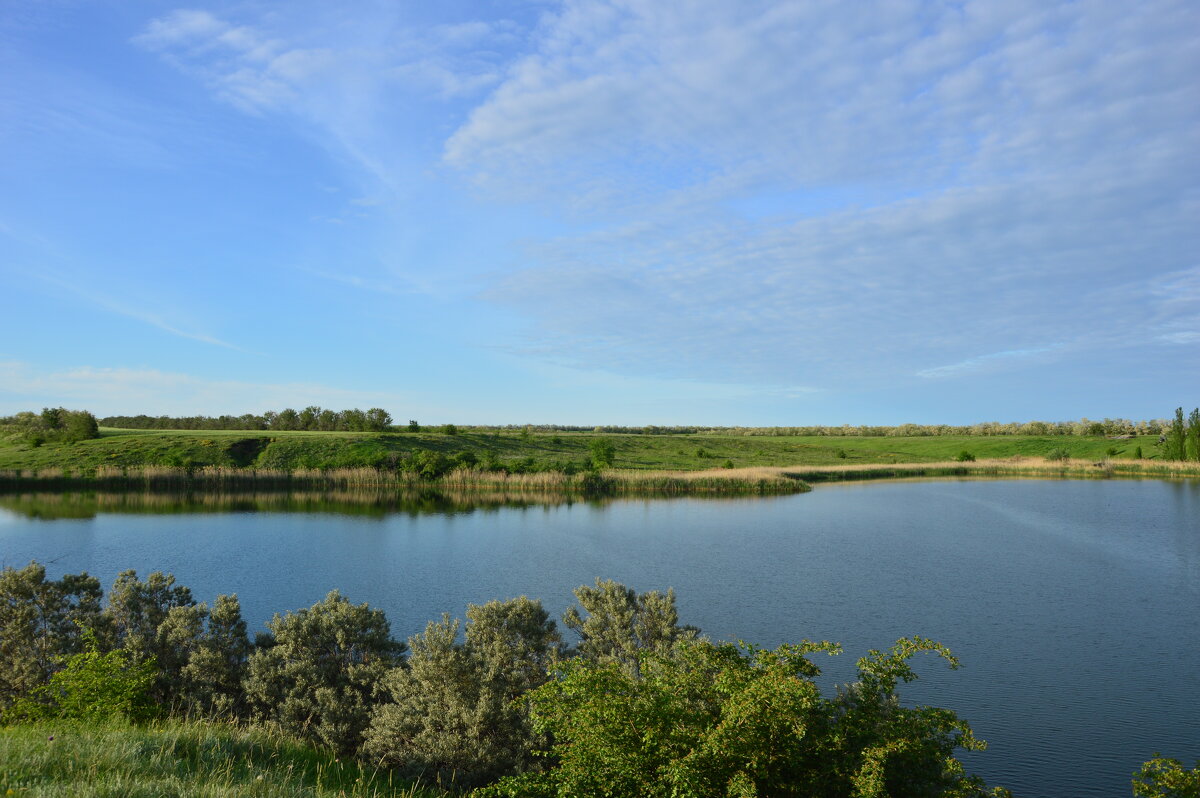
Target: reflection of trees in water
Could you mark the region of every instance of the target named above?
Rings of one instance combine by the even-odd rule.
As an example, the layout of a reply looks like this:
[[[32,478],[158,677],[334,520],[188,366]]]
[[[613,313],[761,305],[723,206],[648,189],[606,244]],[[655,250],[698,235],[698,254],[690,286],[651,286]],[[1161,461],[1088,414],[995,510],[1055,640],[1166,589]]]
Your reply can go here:
[[[497,493],[473,491],[427,490],[419,491],[337,490],[333,491],[175,492],[116,491],[13,493],[0,496],[0,507],[28,518],[55,519],[85,519],[104,513],[153,514],[226,513],[233,512],[283,512],[328,513],[381,518],[393,514],[420,515],[462,513],[537,506],[570,505],[582,499],[558,493],[546,492]],[[588,500],[592,503],[601,503],[605,500]]]

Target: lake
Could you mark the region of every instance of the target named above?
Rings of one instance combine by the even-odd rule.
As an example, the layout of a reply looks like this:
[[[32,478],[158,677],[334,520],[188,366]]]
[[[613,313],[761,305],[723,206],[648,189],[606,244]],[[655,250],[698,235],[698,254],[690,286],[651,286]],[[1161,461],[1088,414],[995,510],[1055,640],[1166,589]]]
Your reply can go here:
[[[471,503],[464,500],[331,497],[164,497],[0,496],[0,562],[17,567],[37,558],[55,575],[86,570],[108,584],[124,568],[171,571],[201,600],[236,591],[253,630],[276,612],[311,605],[332,588],[387,611],[395,637],[406,638],[446,611],[462,617],[466,604],[524,594],[538,598],[558,617],[573,600],[571,589],[605,576],[641,590],[675,587],[682,619],[717,639],[741,639],[767,646],[808,638],[842,641],[843,656],[817,659],[831,683],[851,678],[855,657],[909,635],[928,636],[950,647],[964,667],[951,673],[932,658],[917,662],[921,679],[900,691],[906,703],[929,703],[954,709],[989,743],[989,751],[964,756],[968,769],[1027,798],[1130,795],[1130,774],[1156,751],[1195,763],[1200,747],[1200,481],[925,481],[823,485],[808,494],[768,498]]]

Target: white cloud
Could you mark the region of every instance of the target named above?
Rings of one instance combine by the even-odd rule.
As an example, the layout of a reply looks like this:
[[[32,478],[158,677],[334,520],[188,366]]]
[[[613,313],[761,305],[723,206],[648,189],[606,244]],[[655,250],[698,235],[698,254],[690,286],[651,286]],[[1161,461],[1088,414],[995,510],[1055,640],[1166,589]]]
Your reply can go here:
[[[82,366],[59,370],[47,370],[22,361],[0,361],[0,412],[9,413],[57,405],[87,409],[101,416],[132,414],[206,415],[237,414],[313,404],[336,408],[382,406],[386,408],[411,404],[411,397],[380,392],[346,390],[314,383],[260,383],[230,380],[214,380],[193,375],[140,368]]]

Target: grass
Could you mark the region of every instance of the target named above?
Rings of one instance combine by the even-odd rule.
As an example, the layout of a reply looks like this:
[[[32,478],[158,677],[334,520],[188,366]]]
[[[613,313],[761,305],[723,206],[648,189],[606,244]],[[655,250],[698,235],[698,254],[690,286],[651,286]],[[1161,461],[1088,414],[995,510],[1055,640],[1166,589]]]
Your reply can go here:
[[[1101,460],[1110,448],[1116,449],[1115,460],[1133,459],[1138,446],[1152,458],[1157,451],[1155,436],[1116,441],[1099,436],[969,436],[899,437],[754,436],[708,434],[660,435],[573,433],[507,433],[465,432],[452,436],[434,433],[373,433],[122,430],[104,428],[101,438],[74,443],[48,443],[38,447],[0,437],[0,470],[31,472],[54,468],[87,473],[104,466],[122,468],[152,466],[274,469],[279,471],[390,467],[421,450],[451,455],[467,452],[511,465],[531,458],[538,464],[585,464],[590,458],[589,443],[600,437],[613,442],[615,453],[614,468],[635,471],[707,471],[730,460],[737,468],[945,462],[966,449],[979,459],[1045,456],[1058,447],[1066,449],[1072,458]]]
[[[349,760],[340,762],[332,753],[320,751],[262,729],[186,721],[170,721],[146,727],[123,725],[85,726],[59,722],[0,727],[0,797],[37,798],[68,795],[83,798],[162,798],[166,796],[185,798],[431,798],[446,794],[419,788],[392,775]]]
[[[47,467],[36,471],[0,471],[0,487],[54,489],[89,487],[112,490],[213,491],[221,492],[275,489],[292,491],[390,489],[414,492],[431,489],[498,491],[508,493],[550,492],[589,495],[654,494],[658,495],[729,494],[773,494],[805,492],[811,488],[785,472],[762,468],[695,471],[649,471],[611,470],[570,474],[554,471],[520,474],[472,469],[456,469],[439,478],[427,479],[415,474],[364,467],[323,470],[313,469],[252,469],[212,466],[195,469],[166,466],[119,467],[101,466],[90,472]]]

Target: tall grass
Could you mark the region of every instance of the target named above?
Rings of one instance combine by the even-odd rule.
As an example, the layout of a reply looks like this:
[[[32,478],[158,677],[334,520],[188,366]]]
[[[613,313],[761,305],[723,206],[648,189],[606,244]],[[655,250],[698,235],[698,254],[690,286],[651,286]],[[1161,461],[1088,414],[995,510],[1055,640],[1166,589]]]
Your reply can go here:
[[[329,490],[362,488],[417,489],[425,488],[478,489],[526,492],[557,492],[604,495],[642,493],[677,495],[700,493],[723,494],[801,493],[810,488],[783,470],[767,468],[722,469],[703,471],[641,471],[611,470],[569,474],[559,471],[513,474],[503,471],[458,469],[430,480],[412,472],[370,468],[312,469],[257,469],[211,466],[193,469],[163,466],[118,467],[101,466],[91,470],[68,471],[60,468],[0,471],[0,485],[21,488],[71,488],[155,490]]]
[[[127,725],[86,726],[60,722],[0,727],[0,796],[29,797],[71,796],[79,798],[185,796],[201,798],[427,798],[446,794],[417,787],[390,774],[316,749],[261,728],[241,728],[223,724],[175,720],[146,728]]]

